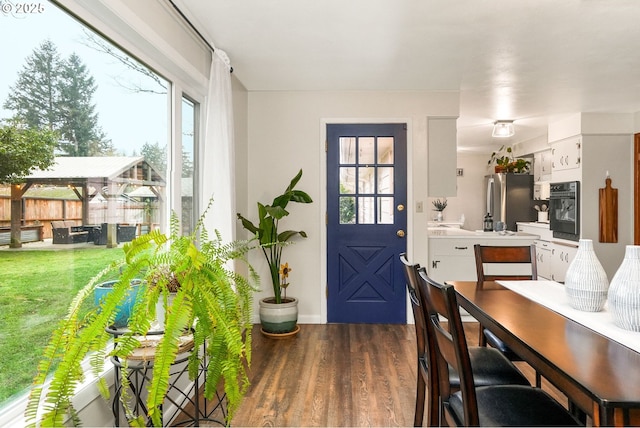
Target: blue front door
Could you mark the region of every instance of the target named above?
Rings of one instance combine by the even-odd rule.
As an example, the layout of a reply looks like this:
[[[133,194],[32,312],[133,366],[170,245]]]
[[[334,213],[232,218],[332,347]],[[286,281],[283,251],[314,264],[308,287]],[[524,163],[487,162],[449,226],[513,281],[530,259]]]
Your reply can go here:
[[[406,323],[406,302],[404,278],[398,255],[406,249],[406,124],[329,124],[327,128],[327,256],[328,300],[327,304],[328,322],[347,323]]]

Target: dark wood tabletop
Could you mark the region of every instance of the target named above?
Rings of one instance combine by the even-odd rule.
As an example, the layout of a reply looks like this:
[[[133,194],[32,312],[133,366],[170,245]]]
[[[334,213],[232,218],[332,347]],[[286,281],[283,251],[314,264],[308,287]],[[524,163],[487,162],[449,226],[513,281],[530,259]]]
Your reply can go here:
[[[455,286],[460,306],[465,309],[485,327],[490,329],[518,354],[553,384],[567,395],[571,401],[593,418],[594,425],[640,425],[640,353],[606,337],[494,282],[486,282],[480,287],[473,281],[446,281]]]

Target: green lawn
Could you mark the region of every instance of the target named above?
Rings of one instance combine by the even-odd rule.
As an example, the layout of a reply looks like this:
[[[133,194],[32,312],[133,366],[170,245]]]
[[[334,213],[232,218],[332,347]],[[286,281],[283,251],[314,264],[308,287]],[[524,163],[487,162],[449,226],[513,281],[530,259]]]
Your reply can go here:
[[[30,386],[40,357],[58,320],[64,316],[70,303],[76,292],[109,263],[124,256],[121,248],[108,249],[103,248],[55,251],[0,251],[0,404],[15,394],[22,392]]]

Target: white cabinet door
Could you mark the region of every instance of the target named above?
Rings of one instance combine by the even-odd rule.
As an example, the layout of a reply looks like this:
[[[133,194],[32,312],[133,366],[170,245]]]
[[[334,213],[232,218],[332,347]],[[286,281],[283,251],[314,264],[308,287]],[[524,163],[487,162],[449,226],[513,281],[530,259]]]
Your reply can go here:
[[[552,280],[552,251],[551,246],[552,244],[548,241],[544,241],[540,240],[535,242],[536,248],[537,273],[539,279]]]
[[[551,176],[552,158],[551,149],[534,153],[534,162],[533,166],[534,180],[535,182],[546,181],[551,181]]]
[[[567,269],[577,252],[577,247],[556,243],[552,243],[552,254],[551,258],[552,262],[552,280],[559,282],[564,282]]]
[[[575,138],[571,138],[553,143],[551,151],[552,159],[552,171],[558,171],[579,168],[581,161],[581,140],[580,136]]]

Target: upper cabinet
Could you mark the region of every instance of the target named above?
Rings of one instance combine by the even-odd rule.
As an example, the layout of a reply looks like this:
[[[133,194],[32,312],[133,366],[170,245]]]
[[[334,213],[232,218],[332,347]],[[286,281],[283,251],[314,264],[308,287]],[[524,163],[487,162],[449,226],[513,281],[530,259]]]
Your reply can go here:
[[[457,159],[457,129],[456,124],[457,118],[443,117],[427,117],[428,137],[428,197],[453,197],[457,195],[457,181],[456,177]]]
[[[534,153],[533,172],[534,178],[534,182],[542,182],[551,180],[552,158],[552,150],[548,149],[540,152]]]
[[[582,140],[580,137],[574,137],[555,142],[551,144],[552,166],[552,171],[560,171],[579,168],[581,166]]]

